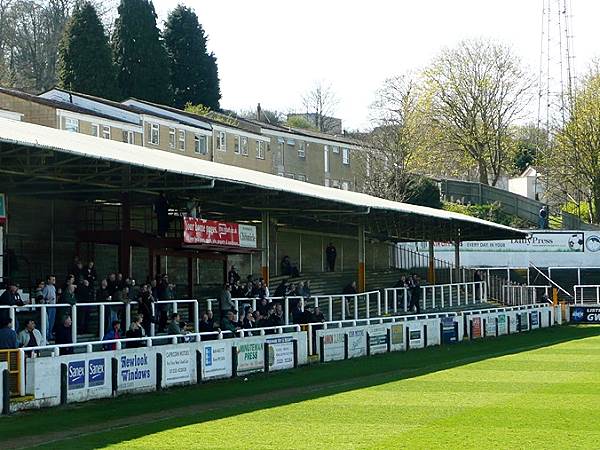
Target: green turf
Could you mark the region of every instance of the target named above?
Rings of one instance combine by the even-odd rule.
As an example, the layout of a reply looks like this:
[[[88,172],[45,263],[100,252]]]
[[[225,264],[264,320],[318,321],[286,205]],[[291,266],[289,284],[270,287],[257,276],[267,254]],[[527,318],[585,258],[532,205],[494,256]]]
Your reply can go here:
[[[139,396],[129,396],[51,410],[23,413],[0,421],[0,441],[24,434],[38,434],[48,441],[47,448],[236,448],[240,449],[259,448],[461,448],[598,448],[600,444],[600,327],[561,327],[507,337],[321,365],[278,374],[253,376],[248,382],[233,380]],[[152,411],[163,411],[163,419],[97,432],[86,432],[85,426]],[[227,406],[178,414],[185,407],[204,404],[208,407],[216,400],[226,400]],[[46,434],[51,431],[80,428],[80,436],[66,440]],[[244,400],[249,394],[265,394],[253,401]]]

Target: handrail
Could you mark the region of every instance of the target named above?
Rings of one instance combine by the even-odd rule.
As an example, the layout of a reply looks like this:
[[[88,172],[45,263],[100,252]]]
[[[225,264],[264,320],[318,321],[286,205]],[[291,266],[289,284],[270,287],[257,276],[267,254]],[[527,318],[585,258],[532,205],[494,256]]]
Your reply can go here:
[[[600,304],[600,285],[583,285],[577,284],[579,285],[574,285],[574,303],[577,304],[586,304],[584,303]],[[595,291],[595,296],[596,302],[586,302],[586,298],[585,300],[583,291],[587,288],[587,290],[592,289]],[[577,296],[579,291],[582,295]]]

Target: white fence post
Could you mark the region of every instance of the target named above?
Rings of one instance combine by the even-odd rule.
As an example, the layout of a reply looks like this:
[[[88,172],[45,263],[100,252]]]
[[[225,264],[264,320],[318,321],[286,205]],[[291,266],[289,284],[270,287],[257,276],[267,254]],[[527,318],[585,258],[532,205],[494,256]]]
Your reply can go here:
[[[71,330],[72,341],[73,343],[77,343],[77,306],[78,305],[74,304],[71,307],[71,317],[72,321]]]

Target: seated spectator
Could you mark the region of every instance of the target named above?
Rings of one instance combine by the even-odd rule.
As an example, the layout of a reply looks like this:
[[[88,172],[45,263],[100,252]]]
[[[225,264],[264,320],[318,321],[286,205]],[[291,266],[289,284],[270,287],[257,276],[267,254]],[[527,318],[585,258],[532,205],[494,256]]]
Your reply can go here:
[[[230,331],[234,333],[239,329],[236,322],[234,312],[231,310],[229,310],[224,317],[221,322],[221,329],[224,331]]]
[[[75,290],[75,298],[77,303],[83,303],[92,301],[92,291],[90,287],[90,284],[88,280],[84,278],[77,286]]]
[[[207,311],[208,321],[210,325],[213,330],[216,328],[214,320],[214,314],[212,310],[208,310],[210,311]]]
[[[181,328],[181,321],[180,316],[178,313],[174,313],[171,315],[171,319],[167,329],[167,334],[170,335],[176,335],[187,334],[186,330]]]
[[[64,316],[61,324],[56,327],[55,338],[55,343],[59,345],[66,344],[72,344],[72,321],[69,315]],[[66,348],[60,348],[60,355],[64,355],[73,354],[73,347]]]
[[[145,337],[145,331],[142,325],[143,318],[141,314],[134,316],[129,329],[126,333],[126,338],[141,338]],[[127,348],[138,348],[144,346],[146,342],[140,341],[127,342]]]
[[[199,331],[200,333],[213,332],[215,331],[214,326],[214,322],[210,320],[209,319],[208,313],[204,313],[201,320],[199,324]]]
[[[94,288],[97,278],[97,274],[94,261],[90,260],[87,266],[84,270],[84,279],[86,279],[92,289]]]
[[[34,319],[28,319],[25,323],[25,327],[18,335],[18,343],[20,347],[31,347],[42,346],[46,345],[46,342],[40,331],[36,329],[36,325]]]
[[[120,330],[121,324],[119,320],[113,320],[111,326],[111,330],[106,333],[102,340],[106,341],[111,340],[117,340],[122,338]],[[117,346],[115,342],[111,344],[107,344],[103,345],[103,350],[116,350]]]
[[[283,309],[281,303],[275,303],[270,315],[270,322],[271,326],[281,326],[285,324],[285,321]]]
[[[241,278],[237,271],[235,266],[233,265],[232,264],[230,271],[228,272],[228,276],[227,280],[229,284],[233,286],[234,285],[238,282],[239,282]]]
[[[325,322],[325,320],[324,316],[319,307],[315,307],[314,310],[312,320],[314,322]]]
[[[275,297],[284,297],[286,294],[287,289],[286,284],[286,279],[282,279],[280,283],[277,287],[274,294]]]
[[[245,329],[251,329],[255,327],[255,321],[253,315],[251,311],[247,311],[244,318],[242,322],[242,328]]]
[[[298,270],[291,262],[290,258],[286,254],[283,258],[280,265],[281,269],[281,274],[285,276],[297,277],[299,274]]]
[[[0,349],[14,349],[18,348],[17,336],[15,331],[12,327],[12,318],[2,318],[0,321]]]
[[[233,298],[241,298],[246,297],[245,294],[245,289],[240,285],[240,281],[239,280],[232,284],[231,294]]]
[[[18,293],[18,285],[10,280],[7,284],[7,288],[1,296],[0,294],[0,305],[5,306],[19,306],[24,305]],[[10,310],[7,308],[2,308],[0,311],[0,320],[2,319],[7,320],[10,316]]]
[[[267,315],[268,310],[269,308],[269,304],[267,299],[262,297],[257,305],[257,311],[263,316]]]
[[[305,319],[305,314],[303,310],[302,312],[302,303],[298,302],[292,310],[291,312],[292,316],[292,320],[294,324],[304,324],[308,322]]]

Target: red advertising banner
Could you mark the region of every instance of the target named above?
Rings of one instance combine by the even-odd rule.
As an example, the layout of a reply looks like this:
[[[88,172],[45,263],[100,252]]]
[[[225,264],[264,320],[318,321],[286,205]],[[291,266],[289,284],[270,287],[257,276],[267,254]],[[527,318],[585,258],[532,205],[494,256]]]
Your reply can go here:
[[[204,244],[233,247],[243,247],[256,248],[256,227],[248,225],[210,220],[198,219],[199,218],[184,217],[184,243],[191,244]]]
[[[482,336],[482,325],[481,318],[479,317],[475,317],[473,318],[472,319],[472,327],[471,332],[472,330],[471,338],[481,338]]]

